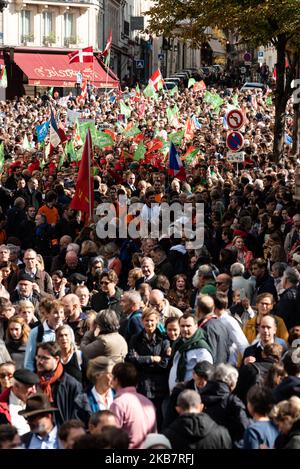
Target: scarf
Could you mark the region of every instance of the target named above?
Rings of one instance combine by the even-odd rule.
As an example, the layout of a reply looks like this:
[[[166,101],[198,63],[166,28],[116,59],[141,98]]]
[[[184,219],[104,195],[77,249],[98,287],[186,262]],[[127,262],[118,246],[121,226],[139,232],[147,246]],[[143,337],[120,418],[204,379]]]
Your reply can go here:
[[[41,373],[37,373],[40,379],[40,383],[39,384],[43,393],[48,397],[50,402],[52,403],[53,401],[52,390],[51,385],[55,383],[61,376],[63,374],[64,368],[63,370],[63,365],[59,362],[57,367],[54,373],[50,378],[45,378]]]
[[[205,331],[202,329],[198,329],[191,338],[185,340],[181,338],[178,342],[174,344],[174,355],[178,351],[180,355],[177,368],[177,382],[180,382],[184,380],[185,373],[186,369],[186,360],[187,352],[192,349],[203,348],[212,354],[211,349],[207,342],[206,335]]]

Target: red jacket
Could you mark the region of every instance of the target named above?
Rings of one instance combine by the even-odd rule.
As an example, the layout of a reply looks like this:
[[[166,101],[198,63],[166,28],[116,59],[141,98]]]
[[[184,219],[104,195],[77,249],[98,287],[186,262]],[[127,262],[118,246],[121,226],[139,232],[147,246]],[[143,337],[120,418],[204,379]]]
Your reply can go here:
[[[6,388],[0,395],[0,424],[11,424],[11,417],[9,411],[9,400],[10,392],[11,388]]]

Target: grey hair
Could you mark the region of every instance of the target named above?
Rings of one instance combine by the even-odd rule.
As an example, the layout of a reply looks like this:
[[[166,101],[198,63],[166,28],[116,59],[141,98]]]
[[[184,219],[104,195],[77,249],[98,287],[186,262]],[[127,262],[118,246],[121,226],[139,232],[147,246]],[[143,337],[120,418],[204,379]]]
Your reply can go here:
[[[283,277],[287,279],[291,284],[296,285],[297,285],[300,279],[300,275],[296,268],[290,267],[288,267],[284,272]]]
[[[188,412],[191,408],[197,407],[201,402],[201,398],[198,392],[194,391],[195,390],[186,389],[180,393],[177,399],[177,406],[181,408],[184,412]]]
[[[115,311],[111,309],[105,309],[100,311],[97,315],[95,319],[96,324],[99,326],[100,330],[100,334],[107,334],[115,332],[117,332],[119,328],[119,320],[117,315]]]
[[[280,277],[282,277],[286,268],[287,268],[287,264],[283,262],[275,262],[272,266],[272,270],[278,271]]]
[[[213,380],[218,381],[220,381],[226,384],[232,389],[235,387],[238,379],[239,374],[236,368],[228,364],[220,363],[222,364],[217,365],[213,376]]]
[[[142,300],[140,293],[136,291],[129,291],[131,292],[126,292],[127,294],[127,296],[130,301],[135,304],[140,304]]]
[[[80,246],[76,243],[70,243],[67,247],[66,252],[69,253],[67,252],[73,251],[78,255],[80,250]]]
[[[202,275],[206,278],[213,278],[213,270],[211,266],[207,264],[203,264],[198,268],[197,273],[198,276]]]
[[[232,277],[241,276],[244,274],[245,270],[244,264],[237,262],[233,264],[232,264],[230,268],[230,272],[232,276]]]

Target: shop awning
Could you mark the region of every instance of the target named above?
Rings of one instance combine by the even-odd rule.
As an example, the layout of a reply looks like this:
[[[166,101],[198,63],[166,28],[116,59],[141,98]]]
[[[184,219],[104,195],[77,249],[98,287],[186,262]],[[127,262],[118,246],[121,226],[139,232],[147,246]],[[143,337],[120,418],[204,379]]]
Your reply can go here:
[[[83,79],[88,79],[98,88],[105,88],[103,87],[113,88],[118,87],[118,81],[109,75],[108,76],[94,56],[94,63],[75,63],[69,64],[69,59],[67,54],[52,54],[36,52],[25,53],[15,52],[14,57],[14,61],[28,78],[28,84],[38,86],[70,87],[74,87],[76,82],[76,75],[79,71],[83,74]]]

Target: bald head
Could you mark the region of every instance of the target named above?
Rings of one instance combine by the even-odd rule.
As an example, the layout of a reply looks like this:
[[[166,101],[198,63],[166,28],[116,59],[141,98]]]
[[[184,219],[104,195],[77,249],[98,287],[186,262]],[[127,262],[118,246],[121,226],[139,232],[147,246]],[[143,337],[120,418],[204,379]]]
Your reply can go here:
[[[73,294],[67,294],[69,295],[64,296],[61,301],[62,301],[64,308],[65,315],[67,319],[67,321],[75,321],[79,319],[81,311],[81,306],[80,301],[77,295]]]
[[[211,296],[207,295],[199,295],[197,302],[197,315],[199,319],[201,319],[205,317],[214,313],[215,303],[214,305],[214,300]]]

